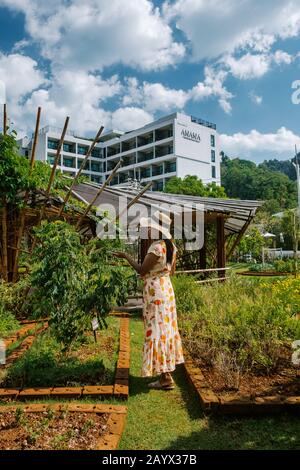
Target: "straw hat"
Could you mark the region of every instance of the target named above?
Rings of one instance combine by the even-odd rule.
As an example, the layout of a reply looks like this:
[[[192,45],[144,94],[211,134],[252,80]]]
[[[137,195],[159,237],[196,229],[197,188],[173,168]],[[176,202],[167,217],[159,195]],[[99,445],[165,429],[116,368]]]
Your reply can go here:
[[[154,213],[152,217],[142,217],[139,222],[141,228],[151,228],[158,231],[159,232],[167,239],[171,239],[173,237],[167,227],[170,227],[172,221],[170,217],[166,214],[162,212],[158,211],[154,212]]]

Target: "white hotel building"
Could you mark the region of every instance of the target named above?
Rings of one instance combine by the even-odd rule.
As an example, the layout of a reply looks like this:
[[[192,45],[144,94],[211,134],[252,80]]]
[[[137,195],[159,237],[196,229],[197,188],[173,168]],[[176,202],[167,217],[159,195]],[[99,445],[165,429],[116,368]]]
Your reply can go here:
[[[214,124],[189,116],[179,113],[174,113],[153,122],[133,131],[125,132],[114,130],[102,134],[99,142],[94,149],[83,173],[96,183],[102,183],[121,158],[123,162],[117,174],[112,180],[111,185],[122,184],[132,178],[146,183],[153,180],[152,190],[162,190],[167,180],[174,176],[183,177],[187,175],[197,175],[206,184],[212,182],[220,185],[220,154],[219,137]],[[73,131],[66,134],[59,162],[59,168],[65,173],[74,176],[80,167],[83,159],[91,143],[90,139],[77,137]],[[36,154],[36,159],[53,164],[61,133],[60,129],[48,126],[40,130]],[[22,147],[22,153],[29,157],[32,141],[26,142],[23,138]]]

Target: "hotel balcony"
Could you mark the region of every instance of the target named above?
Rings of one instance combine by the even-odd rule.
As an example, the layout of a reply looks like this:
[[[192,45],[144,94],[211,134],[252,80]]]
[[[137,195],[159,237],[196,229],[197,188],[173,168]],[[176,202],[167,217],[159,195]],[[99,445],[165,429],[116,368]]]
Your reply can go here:
[[[122,161],[123,161],[122,167],[124,167],[135,164],[136,162],[136,156],[135,154],[132,154],[122,157]],[[114,165],[115,167],[115,164]]]
[[[78,144],[77,149],[77,153],[80,155],[86,155],[88,151],[89,147],[89,146],[84,145],[80,144]]]
[[[134,138],[127,141],[123,141],[121,145],[121,151],[124,152],[135,149],[136,147],[136,139]]]
[[[76,162],[75,158],[69,157],[65,157],[64,155],[63,160],[63,166],[65,167],[72,168],[76,168]]]
[[[152,168],[152,176],[156,176],[161,175],[164,173],[164,168],[163,164],[159,165],[153,165]]]
[[[173,137],[173,127],[171,124],[163,128],[157,129],[155,131],[155,140],[156,142],[162,140],[172,137]]]
[[[176,172],[176,161],[171,161],[173,162],[166,162],[165,165],[165,173],[171,173]]]
[[[139,147],[153,143],[154,139],[153,132],[152,130],[151,132],[143,135],[138,136],[137,139],[137,147]]]
[[[84,170],[86,170],[90,171],[90,162],[88,159],[85,165]],[[78,159],[77,162],[77,168],[79,169],[81,166],[83,161],[82,159]]]
[[[162,157],[173,154],[174,151],[173,146],[174,145],[158,145],[160,146],[156,146],[155,151],[155,157],[157,158]]]
[[[151,149],[143,151],[138,151],[137,154],[137,159],[138,163],[144,162],[145,161],[152,160],[154,157],[154,151],[152,147]]]
[[[106,148],[106,157],[108,158],[115,155],[119,154],[121,151],[121,147],[119,142],[118,144],[112,145]]]

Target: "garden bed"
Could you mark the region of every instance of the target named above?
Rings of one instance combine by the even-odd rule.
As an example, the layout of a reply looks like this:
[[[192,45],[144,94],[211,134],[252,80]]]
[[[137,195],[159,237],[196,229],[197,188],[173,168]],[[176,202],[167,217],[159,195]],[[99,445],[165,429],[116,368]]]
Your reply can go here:
[[[130,341],[129,332],[129,318],[118,319],[110,316],[108,320],[109,328],[97,334],[97,343],[94,342],[93,334],[88,334],[85,343],[72,351],[66,356],[62,355],[56,343],[48,332],[39,338],[32,348],[25,353],[23,357],[13,363],[11,367],[0,375],[1,384],[0,399],[33,399],[46,397],[57,398],[71,398],[102,397],[115,396],[119,398],[128,398],[129,388]]]
[[[20,407],[0,407],[0,450],[113,450],[117,448],[120,439],[125,425],[127,408],[121,406],[99,405],[36,405]]]
[[[202,369],[196,365],[190,355],[186,351],[185,356],[185,369],[188,377],[195,389],[199,397],[201,406],[203,410],[219,414],[257,415],[264,414],[270,414],[288,412],[300,412],[299,373],[294,376],[291,384],[289,379],[284,380],[284,376],[275,376],[268,382],[265,377],[262,382],[259,379],[245,380],[243,385],[238,392],[227,389],[220,385],[220,379],[206,369]],[[254,385],[258,386],[254,394]],[[213,380],[217,381],[212,385]]]

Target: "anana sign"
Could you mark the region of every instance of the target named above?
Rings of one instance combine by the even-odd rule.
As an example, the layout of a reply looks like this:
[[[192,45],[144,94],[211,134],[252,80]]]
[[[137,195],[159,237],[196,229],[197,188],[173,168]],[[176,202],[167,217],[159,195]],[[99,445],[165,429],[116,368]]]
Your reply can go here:
[[[195,132],[190,131],[186,129],[182,129],[181,133],[182,137],[188,140],[195,141],[193,142],[200,143],[201,139],[200,134],[199,134]]]

